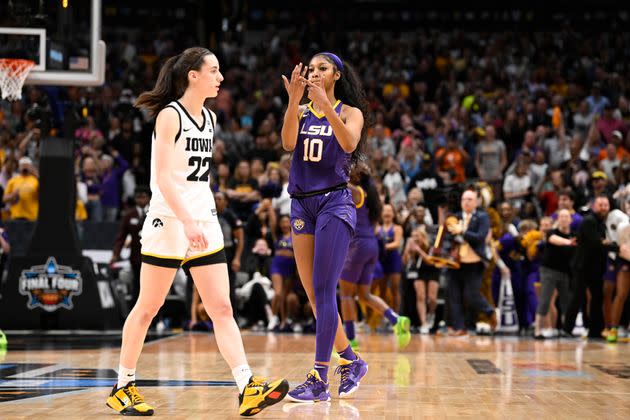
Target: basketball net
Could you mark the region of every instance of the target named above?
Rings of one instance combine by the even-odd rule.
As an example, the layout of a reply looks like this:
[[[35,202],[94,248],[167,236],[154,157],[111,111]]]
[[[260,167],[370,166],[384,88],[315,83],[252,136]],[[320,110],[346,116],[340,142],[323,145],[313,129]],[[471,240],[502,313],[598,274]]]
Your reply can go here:
[[[0,60],[0,88],[2,99],[13,101],[21,99],[21,94],[23,85],[30,71],[36,63],[34,61],[22,59],[9,59],[5,58]]]

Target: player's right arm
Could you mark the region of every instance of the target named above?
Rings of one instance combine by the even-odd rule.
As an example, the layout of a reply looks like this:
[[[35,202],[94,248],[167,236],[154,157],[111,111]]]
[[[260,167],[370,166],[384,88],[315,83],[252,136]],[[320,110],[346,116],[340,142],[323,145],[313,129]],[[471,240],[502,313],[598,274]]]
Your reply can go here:
[[[156,179],[158,187],[168,205],[172,210],[177,218],[184,224],[184,229],[187,237],[191,243],[195,243],[204,248],[207,246],[207,241],[199,227],[195,224],[191,215],[186,208],[177,190],[172,177],[174,163],[173,160],[174,152],[173,154],[174,141],[180,130],[180,120],[176,110],[171,107],[166,107],[157,115],[155,130],[156,152]]]
[[[301,109],[300,102],[304,94],[305,84],[301,81],[300,77],[305,75],[308,67],[300,63],[293,68],[290,82],[285,75],[281,75],[289,97],[287,109],[285,113],[281,134],[283,148],[287,151],[293,151],[296,145],[298,133],[300,116],[304,109]]]

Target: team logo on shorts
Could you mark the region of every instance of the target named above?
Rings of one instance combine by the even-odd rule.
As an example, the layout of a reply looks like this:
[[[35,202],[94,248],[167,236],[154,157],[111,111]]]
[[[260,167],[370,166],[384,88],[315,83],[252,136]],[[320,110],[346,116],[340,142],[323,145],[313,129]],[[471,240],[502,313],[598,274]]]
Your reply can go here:
[[[163,223],[161,219],[157,218],[154,218],[152,222],[153,227],[158,228],[163,226]]]
[[[295,219],[293,223],[293,227],[297,230],[299,231],[303,229],[305,224],[303,220],[301,219]]]

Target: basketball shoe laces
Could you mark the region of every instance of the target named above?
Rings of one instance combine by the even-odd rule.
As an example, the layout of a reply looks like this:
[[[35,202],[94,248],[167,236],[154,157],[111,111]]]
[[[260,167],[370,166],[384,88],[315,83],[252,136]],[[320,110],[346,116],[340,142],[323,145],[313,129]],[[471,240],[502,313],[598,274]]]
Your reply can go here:
[[[264,377],[260,377],[252,376],[250,384],[253,387],[264,387],[266,383],[266,379]]]
[[[140,394],[136,386],[132,385],[127,388],[125,388],[125,392],[129,397],[133,405],[134,405],[145,402],[143,398]]]
[[[296,389],[305,389],[309,387],[310,385],[314,385],[317,383],[317,379],[314,375],[309,372],[307,375],[307,380],[303,383],[297,386]]]
[[[351,364],[339,365],[338,365],[334,372],[336,374],[340,374],[341,376],[341,380],[342,382],[348,379],[348,377],[350,373],[352,364],[350,363]]]

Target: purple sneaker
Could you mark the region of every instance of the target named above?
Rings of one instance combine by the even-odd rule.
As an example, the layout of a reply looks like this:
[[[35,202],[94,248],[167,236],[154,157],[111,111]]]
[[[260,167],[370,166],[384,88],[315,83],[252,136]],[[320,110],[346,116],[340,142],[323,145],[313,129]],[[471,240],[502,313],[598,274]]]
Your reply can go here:
[[[296,387],[288,393],[286,399],[289,401],[301,403],[313,403],[323,401],[330,401],[331,397],[328,388],[328,384],[322,381],[317,371],[313,368],[307,375],[306,381]]]
[[[339,362],[341,364],[335,369],[335,374],[341,374],[341,379],[339,389],[339,398],[346,398],[353,394],[358,389],[361,380],[366,374],[368,370],[368,364],[360,357],[358,353],[354,353],[357,355],[357,359],[352,361],[341,358]]]

